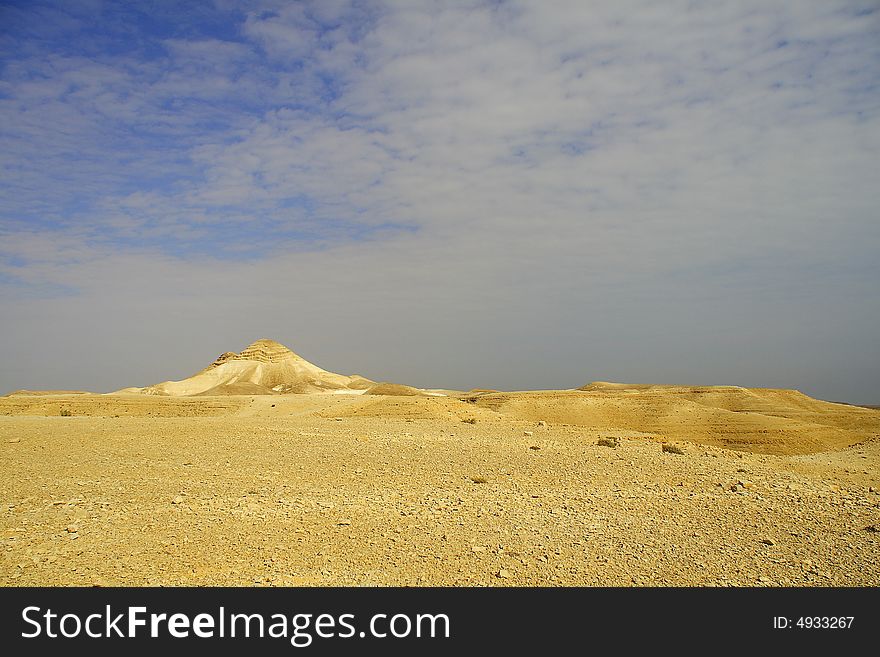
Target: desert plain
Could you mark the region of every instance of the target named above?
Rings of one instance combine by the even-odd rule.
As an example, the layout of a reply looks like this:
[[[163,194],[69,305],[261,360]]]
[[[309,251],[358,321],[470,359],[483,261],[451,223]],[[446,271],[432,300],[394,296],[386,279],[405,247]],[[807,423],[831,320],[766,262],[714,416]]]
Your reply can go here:
[[[578,389],[523,392],[423,390],[327,373],[267,339],[238,354],[229,351],[191,379],[103,394],[68,391],[16,392],[0,398],[0,468],[2,486],[0,584],[7,586],[215,586],[880,586],[880,410],[817,400],[794,390],[596,383]]]

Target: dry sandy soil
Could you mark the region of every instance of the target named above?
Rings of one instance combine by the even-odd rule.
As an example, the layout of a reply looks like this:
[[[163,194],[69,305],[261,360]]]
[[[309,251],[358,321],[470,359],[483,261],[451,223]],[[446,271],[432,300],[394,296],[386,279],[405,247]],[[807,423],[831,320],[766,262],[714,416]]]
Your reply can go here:
[[[340,394],[168,397],[133,394],[12,395],[0,399],[0,472],[3,480],[1,585],[566,585],[879,586],[880,574],[880,411],[821,402],[791,391],[594,384],[584,390],[517,393],[472,393],[461,398]],[[663,452],[663,443],[674,443],[683,453]]]

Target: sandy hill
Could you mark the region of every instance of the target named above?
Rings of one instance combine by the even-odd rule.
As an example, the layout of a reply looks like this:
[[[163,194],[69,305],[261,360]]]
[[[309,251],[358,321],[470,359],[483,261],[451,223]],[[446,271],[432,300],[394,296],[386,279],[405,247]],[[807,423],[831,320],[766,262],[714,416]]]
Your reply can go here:
[[[364,394],[371,395],[398,396],[419,396],[427,394],[420,389],[404,385],[383,382],[372,386],[366,389]]]
[[[269,339],[260,339],[251,344],[239,353],[225,352],[205,369],[186,379],[179,381],[168,381],[143,388],[128,388],[118,392],[135,392],[154,395],[188,396],[195,395],[242,395],[329,392],[360,394],[375,383],[359,375],[347,376],[329,372],[307,361],[280,343]]]
[[[595,382],[576,390],[464,395],[462,401],[518,419],[594,428],[605,431],[633,430],[668,439],[697,442],[723,447],[768,453],[806,453],[852,446],[880,433],[880,414],[872,410],[817,400],[795,390],[748,388],[733,386],[683,386]]]

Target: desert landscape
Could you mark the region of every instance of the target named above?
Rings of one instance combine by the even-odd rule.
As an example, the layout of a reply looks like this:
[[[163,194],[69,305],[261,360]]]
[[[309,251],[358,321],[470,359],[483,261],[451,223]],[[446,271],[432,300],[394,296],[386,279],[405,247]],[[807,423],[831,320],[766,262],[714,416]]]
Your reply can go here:
[[[793,390],[674,386],[593,382],[573,390],[518,391],[424,389],[324,371],[273,340],[261,339],[239,352],[227,352],[191,378],[102,394],[77,391],[17,391],[0,398],[0,469],[4,480],[0,582],[6,586],[222,585],[257,586],[880,586],[880,410],[818,400]]]

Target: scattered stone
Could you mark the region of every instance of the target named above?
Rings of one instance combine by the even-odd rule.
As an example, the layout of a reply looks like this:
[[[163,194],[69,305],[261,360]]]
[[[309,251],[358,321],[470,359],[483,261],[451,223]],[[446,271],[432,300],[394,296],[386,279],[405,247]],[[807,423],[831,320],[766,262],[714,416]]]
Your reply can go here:
[[[731,585],[724,575],[735,577],[741,586],[870,585],[876,571],[874,547],[880,534],[880,495],[875,470],[839,480],[850,449],[811,461],[809,469],[796,467],[801,457],[746,455],[744,461],[732,451],[694,445],[701,435],[628,433],[609,434],[564,422],[554,409],[552,433],[548,421],[481,414],[459,444],[437,440],[470,416],[452,401],[428,399],[409,409],[402,405],[391,420],[346,416],[338,429],[309,401],[310,412],[272,427],[268,412],[249,423],[210,421],[218,436],[208,441],[149,441],[149,433],[166,426],[146,426],[142,440],[119,435],[116,421],[90,418],[83,426],[57,430],[108,441],[100,449],[90,440],[47,441],[23,432],[8,432],[2,442],[29,442],[26,467],[4,489],[7,519],[2,542],[9,564],[23,563],[18,581],[7,568],[8,583],[88,585],[105,573],[113,585],[124,575],[137,585],[259,584],[270,570],[274,585],[320,585],[322,568],[330,583],[344,585],[594,585]],[[148,487],[130,486],[127,466],[154,462],[169,476]],[[175,567],[175,553],[200,563],[218,549],[228,550],[228,560],[241,568]],[[104,538],[124,546],[119,568],[108,569],[102,551],[90,549]],[[188,408],[198,400],[154,400],[144,397],[125,402],[134,410],[154,401]],[[69,458],[74,464],[57,473],[43,471],[46,457]],[[325,439],[312,441],[295,437],[299,428],[315,430],[321,421]],[[667,459],[662,443],[677,444],[689,459]],[[326,408],[346,407],[357,398],[325,397]],[[350,443],[362,433],[378,446],[367,452]],[[420,413],[408,435],[399,413]],[[536,462],[520,450],[523,443],[534,456],[546,444],[549,452]],[[723,529],[737,524],[741,548]],[[520,441],[525,428],[545,442]],[[73,548],[83,526],[90,540]],[[622,451],[613,455],[592,448],[595,444]],[[165,500],[182,511],[161,513]],[[735,427],[725,427],[722,436],[737,437]],[[83,495],[84,501],[70,499],[72,491]],[[466,475],[480,469],[492,475]]]
[[[529,437],[534,435],[534,432],[532,431],[524,431],[524,436]]]
[[[9,443],[19,443],[21,439],[19,438],[14,438],[7,441]]]

